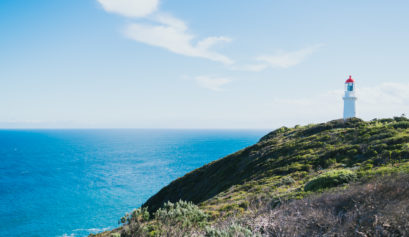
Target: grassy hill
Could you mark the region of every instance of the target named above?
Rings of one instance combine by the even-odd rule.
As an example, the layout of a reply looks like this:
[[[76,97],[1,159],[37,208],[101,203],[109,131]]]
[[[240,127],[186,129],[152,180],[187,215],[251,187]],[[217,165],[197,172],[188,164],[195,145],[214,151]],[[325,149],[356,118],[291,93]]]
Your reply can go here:
[[[282,225],[279,229],[284,231],[289,224],[291,218],[285,223],[272,221],[265,225],[266,220],[272,220],[268,213],[275,211],[284,219],[284,215],[299,210],[289,207],[298,201],[312,203],[332,195],[351,202],[344,201],[346,206],[351,205],[352,200],[359,199],[358,190],[377,183],[386,190],[399,186],[402,190],[391,200],[401,204],[409,201],[409,195],[404,196],[397,195],[402,193],[408,194],[409,180],[404,174],[409,172],[409,120],[403,117],[396,117],[392,119],[383,119],[366,122],[356,118],[345,121],[336,120],[325,123],[291,128],[282,127],[266,135],[256,144],[199,168],[172,182],[146,201],[141,208],[122,219],[124,226],[111,232],[105,232],[100,236],[116,236],[170,235],[204,235],[208,236],[265,235],[322,235],[330,233],[329,229],[342,236],[341,231],[328,227],[326,232],[317,232],[320,228],[305,229],[310,223],[306,223],[295,232],[274,232],[276,227]],[[341,212],[350,214],[350,225],[354,224],[351,212],[356,210],[340,208],[333,211],[334,222]],[[373,194],[374,200],[382,197],[375,194],[381,191],[367,188],[368,196]],[[403,228],[409,228],[408,224],[395,224],[402,229],[393,228],[399,234],[405,233]],[[329,210],[338,204],[333,199],[323,210]],[[397,222],[390,219],[394,214],[387,214],[387,227]],[[375,213],[381,212],[386,204],[383,196],[383,206],[375,206]],[[364,224],[359,224],[362,228],[362,234],[369,233]],[[363,199],[362,204],[375,205],[374,202]],[[408,215],[399,218],[409,222]],[[408,185],[398,186],[399,180]],[[386,178],[378,179],[387,176],[390,182],[385,182]],[[264,220],[260,222],[260,216],[265,216]],[[189,202],[177,202],[183,200]]]

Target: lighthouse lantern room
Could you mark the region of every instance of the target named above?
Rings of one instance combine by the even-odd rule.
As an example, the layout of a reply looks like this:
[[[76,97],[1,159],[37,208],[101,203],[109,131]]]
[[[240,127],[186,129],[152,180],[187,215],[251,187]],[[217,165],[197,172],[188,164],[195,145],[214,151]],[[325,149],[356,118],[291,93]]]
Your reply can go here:
[[[350,118],[356,117],[356,109],[355,105],[357,98],[355,95],[355,84],[354,78],[353,80],[351,76],[349,76],[345,83],[345,94],[343,98],[344,102],[344,111],[343,116],[344,120]]]

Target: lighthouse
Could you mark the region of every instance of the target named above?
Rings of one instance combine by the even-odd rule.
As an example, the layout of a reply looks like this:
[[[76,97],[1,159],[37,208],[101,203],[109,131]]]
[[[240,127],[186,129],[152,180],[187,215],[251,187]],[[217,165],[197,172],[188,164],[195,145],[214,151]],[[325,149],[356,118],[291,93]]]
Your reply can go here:
[[[344,110],[343,117],[345,121],[346,119],[356,117],[356,106],[355,106],[357,98],[355,95],[355,84],[354,78],[353,80],[351,76],[349,76],[345,83],[345,93],[343,98],[344,102]]]

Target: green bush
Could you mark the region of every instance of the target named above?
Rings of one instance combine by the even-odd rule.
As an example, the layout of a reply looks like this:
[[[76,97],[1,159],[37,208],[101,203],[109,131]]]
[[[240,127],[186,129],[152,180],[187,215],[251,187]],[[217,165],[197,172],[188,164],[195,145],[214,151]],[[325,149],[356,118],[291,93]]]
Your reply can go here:
[[[322,166],[323,164],[323,168],[327,168],[335,164],[336,164],[336,159],[334,158],[330,158],[332,159],[326,159],[324,160]]]
[[[169,202],[165,203],[163,207],[159,209],[155,212],[155,219],[161,223],[168,226],[178,226],[182,228],[198,227],[202,227],[207,224],[208,217],[206,213],[203,211],[196,205],[191,202],[179,201],[180,202],[173,203]]]
[[[292,177],[288,176],[284,176],[286,177],[281,178],[280,183],[279,181],[278,186],[286,185],[290,185],[294,183],[295,183],[295,181]]]
[[[395,129],[400,128],[404,129],[408,129],[409,127],[409,122],[407,121],[402,121],[395,123],[393,126]]]
[[[378,121],[385,124],[386,123],[390,123],[394,121],[394,120],[390,118],[386,118],[384,119],[379,119]]]
[[[149,213],[147,208],[143,207],[142,208],[134,209],[131,214],[127,213],[120,219],[119,223],[125,224],[129,224],[132,222],[141,222],[148,221],[150,217],[150,213]]]
[[[282,127],[281,127],[271,132],[260,139],[260,141],[265,141],[269,139],[273,138],[279,135],[280,134],[282,134],[289,130],[290,130],[290,129],[284,126]]]
[[[328,188],[337,186],[341,184],[346,183],[353,181],[357,178],[356,174],[353,171],[345,169],[341,169],[339,170],[335,170],[324,173],[311,180],[307,183],[305,184],[304,189],[306,191],[316,191],[316,190]]]
[[[409,119],[405,117],[404,113],[402,116],[398,117],[394,117],[394,120],[398,122],[405,121],[409,121]]]

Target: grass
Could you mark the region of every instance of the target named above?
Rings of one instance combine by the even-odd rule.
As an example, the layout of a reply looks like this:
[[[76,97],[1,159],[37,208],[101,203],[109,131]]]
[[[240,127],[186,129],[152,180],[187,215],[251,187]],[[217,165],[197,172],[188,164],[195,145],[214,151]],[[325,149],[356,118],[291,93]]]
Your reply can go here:
[[[205,216],[201,225],[171,224],[193,235],[223,236],[227,233],[248,233],[244,230],[250,230],[254,234],[278,230],[263,230],[253,225],[246,224],[245,218],[256,222],[257,218],[253,214],[268,210],[272,212],[295,200],[312,202],[311,195],[324,195],[334,189],[341,190],[337,195],[354,193],[354,186],[350,187],[351,182],[368,183],[380,176],[385,177],[409,173],[409,120],[403,117],[397,117],[392,119],[383,119],[366,122],[359,119],[336,120],[325,123],[291,128],[282,127],[266,135],[256,144],[197,169],[172,182],[149,199],[140,210],[150,213],[148,219],[139,217],[124,222],[124,226],[113,233],[122,233],[122,236],[160,236],[170,232],[177,237],[184,234],[169,227],[170,224],[159,218],[157,213],[169,207],[170,203],[178,203],[181,199],[202,210]],[[300,228],[299,233],[315,233],[308,228]],[[351,213],[351,220],[358,221]],[[244,223],[243,226],[237,227],[238,223]],[[334,217],[330,221],[340,221]],[[318,216],[316,224],[320,225]],[[275,221],[272,225],[278,225]]]

